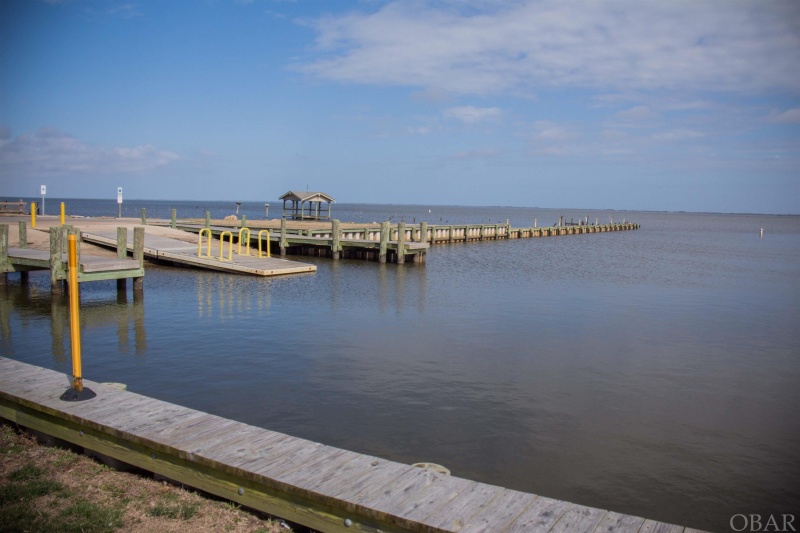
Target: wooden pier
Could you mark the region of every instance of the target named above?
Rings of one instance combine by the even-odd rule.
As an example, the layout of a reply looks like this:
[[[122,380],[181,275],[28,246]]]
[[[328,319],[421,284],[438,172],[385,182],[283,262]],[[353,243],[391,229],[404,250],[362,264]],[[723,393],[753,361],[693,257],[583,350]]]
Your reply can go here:
[[[373,261],[402,263],[407,262],[424,263],[430,246],[439,244],[475,242],[613,232],[640,229],[638,224],[626,222],[603,224],[567,224],[545,227],[512,228],[509,224],[473,224],[451,225],[406,224],[401,222],[391,227],[388,222],[361,225],[334,220],[329,223],[316,223],[301,225],[281,219],[280,221],[259,221],[250,223],[253,229],[270,228],[270,242],[281,256],[289,254],[312,255],[320,257],[364,259]],[[212,225],[207,217],[205,224],[194,222],[178,222],[173,218],[172,227],[196,233],[206,227],[216,236],[234,228],[245,227],[248,221],[236,222],[217,221]],[[252,240],[257,243],[258,237],[252,236]]]
[[[78,233],[72,226],[54,226],[49,229],[50,246],[48,251],[28,248],[27,239],[27,227],[25,222],[19,222],[19,233],[18,246],[14,247],[9,246],[9,225],[0,225],[0,284],[5,284],[8,272],[19,272],[25,277],[29,271],[49,270],[51,279],[51,291],[60,292],[64,281],[68,279],[67,235]],[[118,287],[124,287],[125,280],[132,278],[135,291],[141,289],[144,270],[142,251],[142,240],[143,231],[136,231],[132,237],[131,251],[134,259],[128,259],[126,244],[123,240],[117,248],[117,258],[111,258],[82,254],[78,247],[78,271],[77,279],[79,283],[104,280],[118,280]]]
[[[319,531],[532,532],[632,532],[691,533],[691,529],[489,485],[344,450],[252,426],[85,380],[84,384],[98,394],[94,399],[68,403],[58,398],[69,385],[69,378],[61,373],[0,357],[0,418],[101,455],[155,473],[237,503],[310,527]]]
[[[263,276],[270,276],[313,272],[317,270],[315,265],[277,258],[258,257],[249,253],[239,254],[238,242],[234,252],[233,241],[223,243],[218,239],[211,239],[204,249],[207,253],[199,254],[199,245],[168,236],[164,231],[168,228],[145,227],[143,253],[145,257],[162,262],[233,273]],[[104,246],[116,246],[117,239],[113,232],[100,229],[87,229],[81,233],[84,241]]]

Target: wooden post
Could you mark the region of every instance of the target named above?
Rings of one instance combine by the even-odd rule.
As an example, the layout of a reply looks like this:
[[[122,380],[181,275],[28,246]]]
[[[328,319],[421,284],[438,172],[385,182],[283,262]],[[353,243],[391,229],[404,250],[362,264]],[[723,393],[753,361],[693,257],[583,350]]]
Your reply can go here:
[[[19,221],[18,225],[19,233],[19,248],[27,248],[27,226],[25,221]]]
[[[127,229],[124,227],[117,227],[117,259],[123,259],[127,258]],[[116,283],[118,293],[126,291],[126,278],[117,278]]]
[[[210,227],[210,213],[209,211],[205,211],[205,227],[208,228]]]
[[[140,269],[144,267],[144,237],[145,236],[144,227],[134,227],[134,245],[133,258],[139,262]],[[133,281],[133,287],[134,293],[143,290],[143,277],[136,277]]]
[[[171,209],[171,227],[172,229],[176,229],[176,209]]]
[[[405,245],[405,222],[398,222],[397,229],[398,233],[397,244],[397,258],[396,262],[399,264],[403,264],[405,261],[405,255],[404,251]]]
[[[51,293],[59,295],[62,291],[62,281],[65,277],[62,254],[64,227],[50,227],[50,266],[51,288]]]
[[[340,242],[341,233],[340,230],[340,221],[337,219],[333,219],[332,222],[332,259],[337,261],[340,257],[340,249],[341,251]]]
[[[146,208],[142,208],[141,211],[141,221],[142,225],[146,225]]]
[[[386,263],[387,257],[387,253],[389,237],[389,225],[388,221],[381,222],[380,233],[379,263]]]
[[[419,242],[424,243],[428,242],[428,226],[427,222],[421,222],[420,225],[420,237]]]
[[[242,214],[242,219],[241,226],[239,227],[243,228],[247,227],[247,222],[246,215],[244,214]]]
[[[281,218],[280,229],[280,234],[279,247],[281,257],[286,255],[287,242],[286,241],[286,220],[285,216]]]
[[[7,274],[5,270],[10,264],[8,257],[8,225],[2,224],[0,227],[0,267],[2,267],[2,271],[0,271],[0,286],[5,286],[7,283]]]

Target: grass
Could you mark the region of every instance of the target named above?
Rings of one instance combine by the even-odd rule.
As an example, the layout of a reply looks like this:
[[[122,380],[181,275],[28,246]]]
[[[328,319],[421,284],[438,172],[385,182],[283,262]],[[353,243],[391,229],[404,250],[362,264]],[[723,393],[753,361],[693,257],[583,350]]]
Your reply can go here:
[[[288,531],[283,522],[265,518],[241,509],[237,505],[204,497],[197,493],[143,476],[114,470],[72,451],[39,445],[34,438],[6,424],[0,424],[0,533],[22,532],[41,533],[56,531],[68,533],[145,532],[211,532],[284,533]]]

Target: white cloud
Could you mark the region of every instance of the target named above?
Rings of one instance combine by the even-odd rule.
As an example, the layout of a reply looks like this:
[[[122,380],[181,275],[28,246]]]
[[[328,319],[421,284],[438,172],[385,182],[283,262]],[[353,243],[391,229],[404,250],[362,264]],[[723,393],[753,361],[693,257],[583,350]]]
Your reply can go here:
[[[513,2],[494,9],[495,4],[467,4],[456,2],[390,2],[369,13],[355,12],[340,16],[332,15],[309,22],[317,32],[318,57],[297,68],[323,78],[354,83],[416,86],[460,94],[529,93],[543,87],[585,87],[619,90],[714,90],[745,93],[775,89],[795,93],[800,91],[800,72],[796,67],[796,58],[800,56],[799,3],[786,1],[768,2],[643,2],[636,0],[613,2]]]
[[[453,107],[445,110],[443,113],[445,117],[456,119],[469,124],[476,123],[484,120],[497,118],[501,115],[501,111],[498,107],[483,108],[479,108],[471,106],[462,106],[458,107]]]
[[[773,111],[768,118],[769,121],[775,123],[796,124],[800,124],[800,108],[795,108],[781,112]]]
[[[107,147],[88,144],[57,129],[43,128],[32,134],[25,134],[12,138],[9,133],[0,146],[0,166],[3,170],[24,175],[52,176],[82,174],[100,174],[107,175],[131,173],[145,173],[176,161],[181,158],[176,154],[160,150],[151,145],[144,145],[132,147]]]

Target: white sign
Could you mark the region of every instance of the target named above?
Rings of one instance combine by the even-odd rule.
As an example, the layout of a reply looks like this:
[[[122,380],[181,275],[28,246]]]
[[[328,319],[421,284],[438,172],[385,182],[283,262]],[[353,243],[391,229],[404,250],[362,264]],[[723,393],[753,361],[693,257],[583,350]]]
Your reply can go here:
[[[46,195],[46,185],[41,185],[41,195]]]
[[[117,192],[117,203],[120,204],[122,203],[122,187],[118,187]]]

